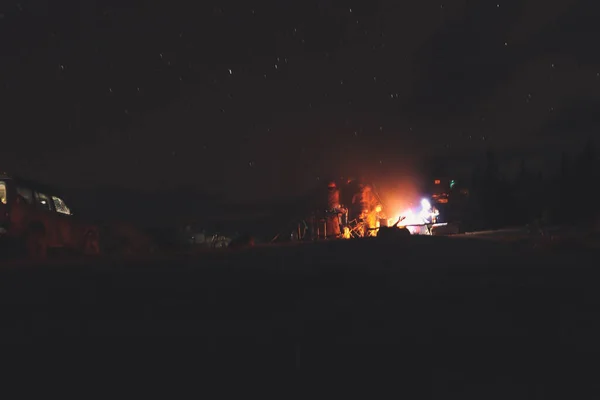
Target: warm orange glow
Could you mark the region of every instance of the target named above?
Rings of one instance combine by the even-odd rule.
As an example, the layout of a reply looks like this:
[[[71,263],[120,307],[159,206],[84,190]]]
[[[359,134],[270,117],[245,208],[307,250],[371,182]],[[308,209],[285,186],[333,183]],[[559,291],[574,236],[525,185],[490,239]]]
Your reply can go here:
[[[378,200],[369,207],[370,211],[364,217],[366,227],[371,228],[376,228],[370,234],[365,232],[366,235],[378,235],[378,227],[388,225],[390,227],[397,223],[400,216],[406,218],[397,225],[401,227],[408,225],[422,225],[424,221],[422,217],[418,215],[422,213],[422,207],[420,200],[423,194],[420,185],[421,179],[408,173],[402,176],[395,177],[393,182],[387,182],[382,178],[383,181],[376,185],[374,190]],[[419,231],[421,227],[410,227],[409,230]]]
[[[444,204],[448,203],[448,199],[444,198],[442,198],[436,201],[439,203]]]
[[[438,185],[441,184],[441,180],[437,179],[435,181],[434,179],[434,184]]]
[[[400,218],[405,217],[397,226],[402,227],[409,225],[418,225],[423,223],[423,220],[418,214],[414,213],[410,208],[398,214],[399,215],[395,217],[388,220],[388,225],[393,226]]]
[[[344,239],[350,239],[351,237],[351,233],[350,228],[346,226],[346,227],[343,228],[342,237]]]
[[[7,192],[6,187],[4,182],[0,182],[0,203],[5,204],[7,203]]]

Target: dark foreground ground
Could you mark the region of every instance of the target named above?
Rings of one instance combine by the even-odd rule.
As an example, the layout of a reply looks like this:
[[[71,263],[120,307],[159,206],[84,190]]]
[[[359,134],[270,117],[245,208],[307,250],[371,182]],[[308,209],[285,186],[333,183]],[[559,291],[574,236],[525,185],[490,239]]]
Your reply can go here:
[[[194,337],[193,342],[210,354],[212,366],[266,376],[303,373],[318,374],[324,379],[342,378],[345,389],[369,378],[371,397],[388,386],[397,393],[411,391],[409,398],[479,398],[483,399],[598,398],[594,386],[599,380],[598,356],[600,352],[600,251],[581,246],[532,246],[528,243],[437,237],[411,237],[401,242],[353,241],[276,247],[157,260],[124,260],[56,261],[38,266],[20,263],[7,264],[0,271],[0,332],[4,343],[27,340],[33,336],[67,336]],[[162,341],[153,341],[152,350]]]

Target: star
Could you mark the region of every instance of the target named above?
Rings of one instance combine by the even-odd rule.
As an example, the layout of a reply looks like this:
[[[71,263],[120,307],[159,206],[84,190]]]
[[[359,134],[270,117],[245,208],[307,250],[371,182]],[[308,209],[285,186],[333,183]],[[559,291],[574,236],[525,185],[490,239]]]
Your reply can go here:
[[[84,8],[75,14],[64,11],[52,25],[35,24],[30,15],[46,15],[40,2],[22,2],[23,14],[15,6],[2,12],[5,35],[11,39],[0,54],[0,96],[4,103],[3,122],[8,130],[16,132],[4,148],[26,148],[25,132],[53,132],[52,139],[31,135],[39,145],[29,153],[0,151],[0,157],[32,171],[26,157],[58,160],[55,167],[48,162],[38,173],[74,177],[84,172],[68,170],[67,164],[79,165],[84,157],[95,180],[106,179],[99,160],[110,159],[111,177],[127,173],[126,153],[140,162],[140,170],[152,170],[159,181],[175,175],[183,183],[214,186],[205,190],[220,193],[247,184],[231,177],[256,165],[248,175],[263,185],[257,191],[275,191],[270,165],[277,165],[281,180],[314,181],[315,172],[294,159],[303,148],[307,164],[319,168],[321,177],[345,168],[372,169],[383,161],[391,172],[396,166],[379,152],[398,149],[425,159],[438,151],[444,155],[483,152],[489,145],[549,154],[551,146],[532,146],[540,140],[533,127],[554,126],[561,120],[587,121],[595,118],[564,115],[569,108],[596,109],[595,105],[577,105],[574,98],[596,99],[600,74],[594,51],[594,13],[575,2],[566,10],[549,7],[540,14],[530,0],[514,10],[501,2],[462,2],[460,7],[440,1],[415,9],[396,7],[388,0],[369,5],[349,2],[340,8],[330,0],[321,0],[317,11],[303,2],[290,2],[287,7],[231,3],[212,6],[206,16],[193,5],[171,8],[166,19],[163,10],[131,7],[126,11],[105,5],[98,10]],[[152,156],[168,155],[177,150],[177,159],[155,172]],[[556,141],[568,148],[578,135],[570,125]],[[137,175],[128,180],[146,185],[152,185],[150,177]],[[63,157],[60,143],[74,144],[72,154]],[[81,40],[74,40],[70,27],[78,25]],[[365,159],[351,156],[358,148]],[[335,143],[336,152],[328,152],[329,143]],[[41,47],[34,36],[49,42]],[[592,125],[581,129],[596,132]],[[299,183],[293,190],[306,190]]]

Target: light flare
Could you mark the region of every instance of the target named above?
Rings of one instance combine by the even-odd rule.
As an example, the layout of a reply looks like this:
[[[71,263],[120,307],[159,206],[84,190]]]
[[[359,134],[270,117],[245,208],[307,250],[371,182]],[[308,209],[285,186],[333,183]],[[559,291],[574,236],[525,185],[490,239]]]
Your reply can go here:
[[[397,217],[389,219],[387,224],[390,226],[394,225],[399,219],[403,219],[398,223],[398,227],[405,227],[413,234],[420,234],[423,230],[421,225],[429,224],[435,221],[435,220],[439,214],[438,210],[433,208],[429,200],[427,199],[421,199],[420,208],[416,210],[409,208],[398,214]]]

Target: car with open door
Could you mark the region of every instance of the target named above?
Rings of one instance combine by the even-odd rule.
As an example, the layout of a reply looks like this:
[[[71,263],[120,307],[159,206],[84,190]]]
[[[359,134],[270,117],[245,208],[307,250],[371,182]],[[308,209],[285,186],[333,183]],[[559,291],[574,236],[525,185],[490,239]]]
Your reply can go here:
[[[97,227],[74,216],[61,195],[53,188],[41,184],[0,173],[0,240],[7,244],[24,248],[29,256],[37,258],[45,258],[49,249],[61,248],[76,251],[90,255],[100,254],[99,236]]]

